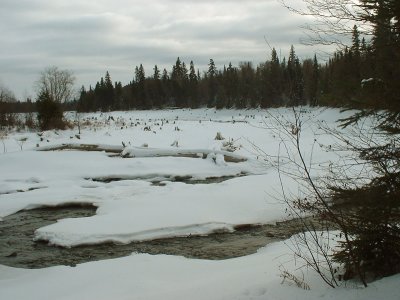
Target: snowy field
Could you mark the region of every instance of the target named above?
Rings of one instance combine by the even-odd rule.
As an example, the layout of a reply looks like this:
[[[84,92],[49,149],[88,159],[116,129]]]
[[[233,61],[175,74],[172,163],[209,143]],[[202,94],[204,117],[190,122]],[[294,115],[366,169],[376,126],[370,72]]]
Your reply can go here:
[[[237,225],[274,223],[286,219],[285,204],[281,199],[281,179],[286,193],[301,194],[301,189],[295,181],[285,176],[280,178],[276,166],[284,145],[290,146],[290,140],[278,133],[283,130],[289,130],[294,123],[292,111],[287,109],[261,110],[230,110],[199,109],[100,113],[76,115],[72,112],[66,115],[71,122],[79,120],[81,131],[79,135],[77,127],[63,131],[29,132],[10,132],[0,140],[0,219],[21,210],[47,206],[58,206],[75,203],[87,203],[97,206],[96,215],[91,217],[63,219],[54,224],[38,229],[34,239],[46,241],[50,244],[67,247],[108,242],[126,243],[159,238],[207,234],[219,231],[233,231]],[[300,272],[285,241],[266,246],[253,255],[220,261],[197,260],[174,256],[137,254],[122,258],[87,263],[72,267],[61,266],[36,270],[29,270],[0,266],[0,299],[321,299],[400,299],[396,290],[400,277],[396,276],[372,283],[368,289],[357,288],[355,283],[348,283],[337,290],[327,288],[315,273],[309,271],[304,274],[305,280],[312,290],[304,290],[294,286],[288,280],[282,281],[282,267],[294,273]],[[302,108],[300,113],[304,123],[301,129],[303,154],[320,168],[312,169],[314,177],[323,176],[324,166],[334,165],[338,157],[325,149],[333,141],[320,130],[321,124],[336,127],[335,121],[343,116],[338,110]],[[63,150],[49,151],[63,145]],[[286,154],[294,149],[284,149]]]

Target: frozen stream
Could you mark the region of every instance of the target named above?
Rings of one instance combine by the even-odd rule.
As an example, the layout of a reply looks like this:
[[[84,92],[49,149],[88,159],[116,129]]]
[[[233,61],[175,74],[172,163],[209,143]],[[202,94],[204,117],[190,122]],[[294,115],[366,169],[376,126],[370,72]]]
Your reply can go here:
[[[0,224],[0,264],[16,267],[29,268],[41,268],[58,265],[74,265],[90,261],[127,256],[133,252],[155,254],[164,254],[177,255],[194,258],[217,260],[247,255],[255,252],[261,247],[269,243],[286,238],[298,230],[298,226],[293,222],[280,223],[276,225],[250,226],[242,226],[232,233],[216,233],[206,236],[195,236],[181,237],[139,242],[135,242],[125,245],[108,243],[104,244],[82,246],[71,248],[66,248],[50,246],[43,242],[33,242],[33,236],[36,229],[56,222],[57,219],[79,217],[87,217],[95,214],[96,208],[91,206],[67,206],[69,207],[43,208],[19,212],[5,218]]]

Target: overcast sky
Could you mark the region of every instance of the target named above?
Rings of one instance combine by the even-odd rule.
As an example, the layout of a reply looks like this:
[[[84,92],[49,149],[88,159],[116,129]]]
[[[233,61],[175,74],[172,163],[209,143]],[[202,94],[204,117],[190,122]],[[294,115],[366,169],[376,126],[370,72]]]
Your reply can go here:
[[[316,49],[301,45],[300,40],[304,35],[300,25],[304,24],[307,20],[288,11],[275,0],[95,0],[0,0],[0,83],[12,90],[18,98],[35,97],[33,86],[41,70],[49,66],[55,66],[72,71],[75,75],[77,88],[83,85],[95,84],[108,69],[113,81],[120,81],[125,84],[132,80],[135,66],[143,63],[148,76],[155,64],[170,71],[178,56],[188,64],[193,59],[196,68],[204,69],[212,57],[219,68],[231,61],[235,66],[241,61],[252,61],[255,65],[270,58],[270,50],[263,37],[286,57],[292,43],[295,47],[296,53],[302,58],[312,57]]]

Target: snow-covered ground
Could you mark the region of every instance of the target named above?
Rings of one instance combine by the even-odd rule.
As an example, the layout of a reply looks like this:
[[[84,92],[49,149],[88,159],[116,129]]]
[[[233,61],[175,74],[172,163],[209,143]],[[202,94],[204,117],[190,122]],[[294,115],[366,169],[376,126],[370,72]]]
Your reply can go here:
[[[91,203],[98,207],[94,217],[64,219],[36,231],[35,238],[66,247],[111,241],[127,243],[131,241],[209,233],[222,230],[233,231],[236,225],[245,224],[273,223],[286,218],[285,203],[280,199],[282,179],[286,193],[298,194],[302,192],[296,181],[285,176],[280,177],[275,166],[278,160],[287,163],[278,153],[288,154],[291,137],[279,135],[277,128],[293,130],[293,112],[287,109],[261,110],[231,110],[198,109],[122,112],[83,114],[79,116],[81,131],[79,135],[77,127],[65,131],[29,132],[10,132],[0,142],[0,205],[0,218],[23,209],[77,203]],[[280,277],[282,263],[289,271],[297,268],[284,242],[266,246],[254,255],[221,261],[197,260],[171,256],[134,254],[124,258],[81,264],[74,268],[62,266],[38,270],[26,270],[0,266],[0,299],[256,299],[377,299],[384,295],[386,299],[399,299],[394,291],[400,279],[397,275],[374,283],[367,289],[355,289],[352,284],[337,291],[328,289],[317,276],[310,271],[305,280],[312,290],[307,291],[291,286]],[[329,145],[333,141],[319,129],[321,124],[335,126],[335,121],[344,115],[337,110],[302,108],[301,112],[304,123],[301,128],[303,154],[317,166],[334,165],[339,158],[319,145]],[[124,149],[124,157],[102,151],[42,151],[63,144],[101,145],[105,149]],[[221,183],[189,184],[175,179],[184,177],[195,181],[224,176],[234,177]],[[323,176],[323,168],[314,168],[311,176]],[[66,115],[72,122],[78,118],[73,112]],[[239,160],[233,162],[223,158],[230,155]],[[219,132],[224,139],[215,139]]]
[[[284,242],[268,245],[255,254],[244,257],[219,261],[197,260],[174,256],[137,254],[122,258],[82,264],[75,267],[62,266],[36,270],[17,269],[0,266],[0,299],[59,300],[86,300],[90,299],[103,300],[116,299],[120,300],[141,299],[163,299],[167,300],[186,299],[260,299],[271,300],[302,299],[306,300],[319,299],[374,300],[379,299],[392,300],[399,299],[398,286],[400,279],[399,274],[370,284],[366,290],[351,284],[335,289],[329,288],[312,272],[304,274],[306,283],[310,286],[310,290],[304,290],[295,286],[290,280],[283,281],[279,265],[292,257],[284,255],[288,250]],[[291,269],[295,269],[292,263]]]

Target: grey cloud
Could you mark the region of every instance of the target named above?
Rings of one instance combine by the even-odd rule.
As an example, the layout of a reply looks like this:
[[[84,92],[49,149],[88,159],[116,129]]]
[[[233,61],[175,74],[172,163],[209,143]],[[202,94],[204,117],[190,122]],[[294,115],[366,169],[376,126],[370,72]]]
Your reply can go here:
[[[265,35],[269,43],[282,51],[282,55],[286,56],[291,44],[295,44],[298,55],[311,56],[314,52],[298,45],[302,33],[298,26],[305,22],[300,17],[293,15],[278,5],[275,0],[199,0],[123,0],[111,2],[107,0],[60,0],[56,1],[44,0],[1,0],[0,5],[0,33],[3,39],[0,51],[0,78],[4,84],[12,88],[18,97],[25,89],[31,90],[34,76],[47,66],[53,65],[72,70],[77,78],[77,85],[95,83],[106,70],[110,71],[113,79],[127,83],[132,79],[134,66],[143,63],[146,67],[146,71],[150,72],[155,64],[170,69],[178,55],[188,62],[192,59],[198,68],[205,68],[210,57],[214,59],[219,66],[231,62],[236,64],[240,61],[253,61],[255,65],[269,58],[270,50],[264,40]]]

